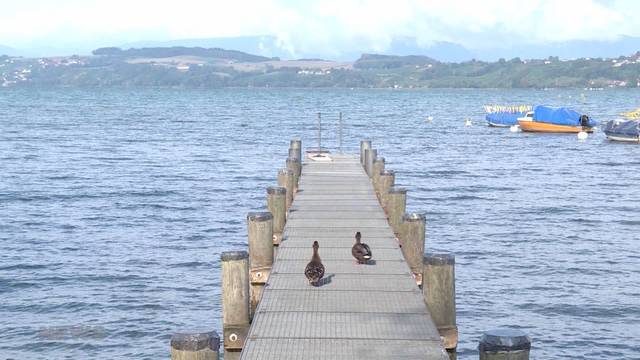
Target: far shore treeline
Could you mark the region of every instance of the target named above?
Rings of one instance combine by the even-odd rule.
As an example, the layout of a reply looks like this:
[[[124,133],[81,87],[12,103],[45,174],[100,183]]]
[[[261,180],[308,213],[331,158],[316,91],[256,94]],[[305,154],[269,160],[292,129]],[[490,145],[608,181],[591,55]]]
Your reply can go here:
[[[166,47],[127,49],[109,47],[95,50],[92,56],[79,56],[35,58],[0,56],[0,85],[4,87],[21,86],[157,86],[211,88],[228,87],[331,87],[354,88],[550,88],[569,87],[592,88],[617,87],[640,87],[640,52],[616,58],[584,58],[567,60],[551,57],[544,59],[501,59],[495,62],[478,61],[474,60],[458,63],[441,62],[426,56],[403,56],[364,54],[355,62],[337,62],[319,59],[284,60],[217,48],[181,47]]]

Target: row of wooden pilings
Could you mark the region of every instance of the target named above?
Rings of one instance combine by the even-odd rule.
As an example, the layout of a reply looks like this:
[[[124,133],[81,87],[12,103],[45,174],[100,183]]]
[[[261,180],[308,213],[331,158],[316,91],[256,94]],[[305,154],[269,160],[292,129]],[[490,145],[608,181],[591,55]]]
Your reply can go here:
[[[239,359],[257,306],[270,273],[275,254],[282,238],[288,212],[297,190],[302,167],[302,143],[295,139],[290,142],[289,155],[286,161],[286,167],[277,172],[277,186],[267,188],[267,212],[250,212],[247,216],[247,227],[249,251],[226,251],[221,254],[223,339],[215,331],[205,332],[183,332],[174,334],[171,339],[171,360],[219,360],[220,342],[224,343],[224,360],[235,360]],[[382,205],[399,242],[406,260],[415,276],[417,284],[422,286],[425,300],[445,346],[453,358],[457,344],[457,329],[456,322],[454,257],[447,254],[424,255],[425,231],[425,216],[421,214],[405,214],[406,202],[406,189],[395,187],[395,173],[385,169],[385,159],[377,156],[376,149],[371,148],[371,140],[362,140],[361,144],[360,159]],[[480,342],[480,359],[493,360],[505,359],[526,360],[529,356],[530,340],[525,334],[516,330],[501,330],[485,332]]]
[[[442,339],[443,345],[448,352],[451,359],[455,359],[458,340],[458,331],[456,321],[455,282],[455,256],[448,254],[431,254],[425,256],[426,220],[424,214],[406,212],[407,189],[395,186],[395,172],[385,169],[385,157],[378,157],[378,151],[372,147],[371,140],[361,140],[360,145],[360,161],[365,171],[371,180],[377,196],[400,245],[404,256],[418,284],[422,288],[425,301],[434,322]],[[528,336],[522,331],[510,329],[497,329],[485,332],[479,343],[480,359],[495,360],[502,359],[525,360],[529,358],[531,342]]]

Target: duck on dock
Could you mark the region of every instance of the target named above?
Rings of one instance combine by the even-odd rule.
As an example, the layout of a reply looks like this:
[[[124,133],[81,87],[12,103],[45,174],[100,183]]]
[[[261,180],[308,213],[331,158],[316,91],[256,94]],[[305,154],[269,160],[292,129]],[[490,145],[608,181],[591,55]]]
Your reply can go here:
[[[372,257],[372,253],[370,247],[366,244],[361,242],[361,233],[356,231],[355,238],[355,243],[352,248],[352,254],[356,259],[359,264],[364,264],[368,262]]]
[[[307,265],[305,269],[305,275],[309,281],[310,284],[314,286],[318,286],[320,281],[324,275],[325,269],[318,254],[319,245],[318,241],[314,241],[312,246],[313,250],[313,254],[311,260]]]

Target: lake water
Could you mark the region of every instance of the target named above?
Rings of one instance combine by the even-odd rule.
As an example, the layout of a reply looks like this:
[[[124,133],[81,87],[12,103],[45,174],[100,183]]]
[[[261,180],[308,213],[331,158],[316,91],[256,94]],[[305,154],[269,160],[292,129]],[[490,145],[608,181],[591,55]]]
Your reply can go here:
[[[0,359],[150,359],[167,358],[171,333],[183,329],[221,329],[219,256],[222,251],[246,248],[245,213],[265,208],[265,187],[276,184],[276,171],[284,166],[290,138],[299,137],[305,146],[315,145],[316,112],[323,112],[323,146],[337,149],[337,112],[344,112],[344,152],[357,153],[360,139],[369,137],[389,168],[397,171],[397,183],[408,187],[408,210],[427,213],[427,252],[450,252],[456,255],[458,323],[460,334],[459,359],[477,359],[477,342],[483,331],[500,326],[520,327],[533,338],[532,359],[640,359],[640,146],[611,143],[598,131],[582,143],[573,135],[530,135],[484,126],[482,104],[519,103],[574,106],[602,121],[639,106],[639,90],[426,90],[422,91],[229,89],[223,90],[125,89],[94,90],[60,89],[40,90],[0,89]],[[465,117],[473,118],[474,126],[464,127]]]

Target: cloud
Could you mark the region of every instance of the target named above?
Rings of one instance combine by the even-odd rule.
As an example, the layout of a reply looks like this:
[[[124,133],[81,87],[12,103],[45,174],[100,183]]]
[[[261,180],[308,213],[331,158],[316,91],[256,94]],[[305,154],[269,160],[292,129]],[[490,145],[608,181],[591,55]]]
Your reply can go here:
[[[459,43],[471,48],[479,48],[513,44],[555,42],[578,39],[598,40],[611,39],[621,35],[638,35],[640,31],[639,2],[632,0],[605,1],[591,0],[495,0],[473,1],[453,0],[441,1],[399,0],[393,1],[332,0],[303,2],[280,0],[244,0],[224,1],[196,0],[176,2],[163,2],[155,0],[59,0],[54,2],[42,0],[24,0],[6,5],[0,15],[0,43],[16,47],[39,45],[64,46],[71,44],[102,46],[141,40],[161,40],[252,35],[276,35],[281,46],[292,53],[313,53],[336,54],[354,48],[384,51],[396,37],[415,37],[420,44],[427,45],[435,41],[449,41]]]

